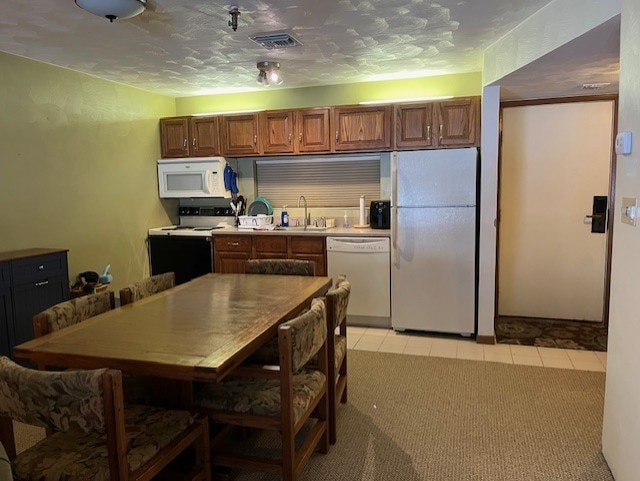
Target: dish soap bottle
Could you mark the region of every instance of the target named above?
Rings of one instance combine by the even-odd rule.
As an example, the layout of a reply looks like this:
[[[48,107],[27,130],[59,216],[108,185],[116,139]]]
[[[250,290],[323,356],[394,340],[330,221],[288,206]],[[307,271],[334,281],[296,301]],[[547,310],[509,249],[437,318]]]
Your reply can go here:
[[[287,210],[286,212],[287,205],[284,205],[282,210],[281,219],[281,226],[286,227],[290,226],[289,225],[289,216]]]

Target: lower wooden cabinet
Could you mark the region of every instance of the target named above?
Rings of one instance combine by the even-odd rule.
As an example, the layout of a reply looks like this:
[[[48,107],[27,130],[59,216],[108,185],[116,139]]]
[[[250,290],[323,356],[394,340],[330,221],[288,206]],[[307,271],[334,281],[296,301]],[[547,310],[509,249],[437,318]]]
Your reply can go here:
[[[14,346],[34,338],[33,323],[34,315],[56,304],[69,299],[69,282],[66,250],[48,249],[30,249],[0,253],[0,354],[11,357]]]
[[[214,259],[215,273],[244,273],[246,268],[246,261],[250,259],[264,259],[269,258],[310,260],[316,263],[315,272],[317,276],[326,276],[326,259],[325,238],[312,236],[245,235],[220,235],[214,237]]]

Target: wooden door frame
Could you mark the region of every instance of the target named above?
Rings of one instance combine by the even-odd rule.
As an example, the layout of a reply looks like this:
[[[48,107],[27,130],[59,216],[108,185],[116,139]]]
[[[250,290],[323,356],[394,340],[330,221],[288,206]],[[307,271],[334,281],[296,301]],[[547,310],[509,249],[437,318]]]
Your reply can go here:
[[[582,102],[613,101],[611,158],[609,173],[610,177],[608,197],[606,245],[605,254],[605,273],[603,299],[602,327],[608,328],[609,318],[609,309],[611,274],[611,266],[615,200],[616,156],[614,146],[615,135],[618,123],[618,93],[609,95],[597,95],[542,99],[507,101],[500,101],[499,122],[497,192],[496,237],[495,280],[494,307],[494,327],[499,317],[499,272],[500,234],[501,214],[500,210],[501,202],[502,153],[503,133],[503,109],[513,107],[531,106]]]

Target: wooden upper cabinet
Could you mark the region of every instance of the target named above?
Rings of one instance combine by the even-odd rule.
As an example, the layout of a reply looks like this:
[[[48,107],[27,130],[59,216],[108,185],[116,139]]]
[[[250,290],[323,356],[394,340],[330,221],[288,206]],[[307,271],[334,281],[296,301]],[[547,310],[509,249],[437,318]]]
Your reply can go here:
[[[294,125],[294,111],[270,111],[259,114],[260,122],[259,126],[263,153],[294,153],[293,133]]]
[[[329,152],[331,147],[330,140],[330,108],[313,108],[311,109],[298,110],[296,113],[296,126],[295,131],[297,152]]]
[[[188,157],[191,156],[215,156],[221,154],[218,130],[218,118],[213,116],[204,116],[200,117],[180,117],[160,119],[161,149],[162,158]]]
[[[173,118],[166,118],[160,119],[161,154],[162,158],[184,157],[189,156],[189,117],[177,117]]]
[[[260,153],[258,138],[258,114],[246,114],[244,115],[223,115],[221,121],[221,129],[222,153],[226,156],[238,156],[255,155]]]
[[[437,144],[442,147],[455,146],[475,146],[479,145],[479,125],[480,97],[469,97],[437,102],[436,107]]]
[[[396,147],[400,149],[407,148],[421,148],[433,146],[433,127],[434,103],[417,103],[415,104],[396,105],[395,109]]]
[[[191,117],[189,126],[190,142],[189,150],[191,156],[216,156],[221,154],[221,148],[219,138],[218,117],[212,116],[204,116],[200,117]]]
[[[392,105],[383,106],[347,107],[335,107],[333,111],[333,125],[335,133],[334,151],[348,151],[389,150],[391,146],[391,134],[392,126],[391,121]]]

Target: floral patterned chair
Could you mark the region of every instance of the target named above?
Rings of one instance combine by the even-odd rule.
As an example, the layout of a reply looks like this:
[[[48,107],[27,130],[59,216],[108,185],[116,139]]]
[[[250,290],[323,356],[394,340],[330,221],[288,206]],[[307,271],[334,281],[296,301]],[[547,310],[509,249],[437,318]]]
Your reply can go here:
[[[328,374],[329,418],[329,435],[331,444],[335,444],[337,435],[336,412],[339,402],[347,403],[347,310],[351,289],[350,283],[345,276],[341,274],[336,282],[336,286],[328,291],[326,295],[327,317],[327,328],[329,333],[334,333],[334,335],[328,335],[328,360],[334,360],[333,364],[329,362]]]
[[[124,288],[119,291],[120,305],[123,306],[142,299],[157,293],[171,288],[175,286],[175,273],[170,272],[150,277],[136,283],[130,285]]]
[[[326,336],[326,307],[323,299],[313,299],[310,310],[278,327],[278,337],[281,362],[279,366],[241,366],[234,371],[235,376],[220,383],[205,384],[194,390],[194,407],[209,416],[210,422],[278,431],[282,438],[282,455],[280,461],[252,457],[248,459],[235,453],[227,452],[223,437],[228,431],[228,427],[222,430],[219,439],[213,439],[213,464],[242,469],[262,470],[281,475],[284,481],[295,481],[313,451],[318,447],[322,453],[328,452],[329,446],[327,414],[328,410]],[[296,448],[296,436],[306,421],[311,418],[316,419],[301,447]],[[317,369],[308,369],[305,364],[317,354],[319,360]]]
[[[57,304],[34,316],[33,322],[35,337],[39,337],[46,334],[74,325],[94,316],[107,312],[115,307],[114,293],[111,291],[106,291],[94,294],[91,294]]]
[[[246,273],[251,274],[293,275],[306,276],[315,276],[315,264],[313,261],[292,259],[253,259],[246,262]]]
[[[11,464],[7,454],[1,442],[0,445],[0,480],[5,481],[13,481],[13,478],[11,468]]]
[[[0,440],[6,448],[12,467],[15,481],[120,481],[149,480],[165,469],[169,463],[192,445],[195,449],[195,456],[188,472],[170,479],[210,480],[208,420],[186,411],[167,410],[159,408],[123,404],[120,372],[106,369],[53,372],[28,369],[14,363],[6,357],[0,357]],[[16,456],[11,420],[51,429],[53,434]]]

